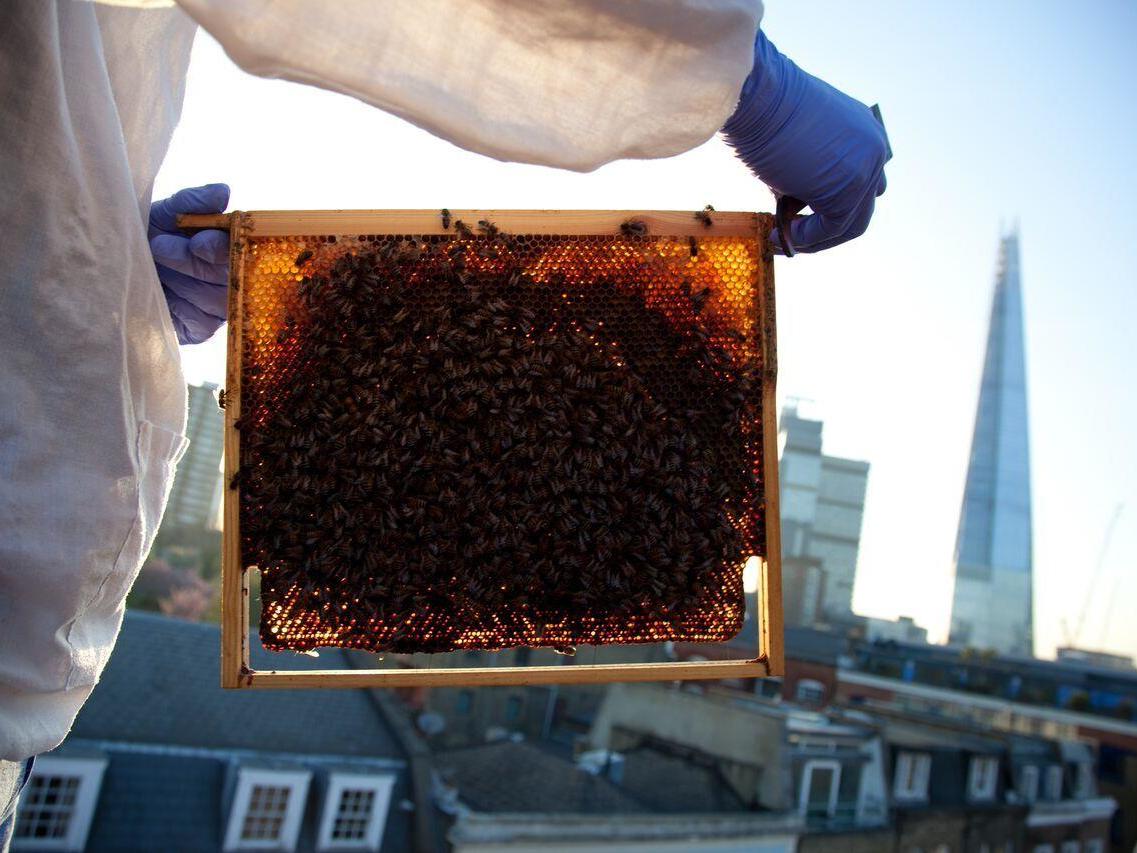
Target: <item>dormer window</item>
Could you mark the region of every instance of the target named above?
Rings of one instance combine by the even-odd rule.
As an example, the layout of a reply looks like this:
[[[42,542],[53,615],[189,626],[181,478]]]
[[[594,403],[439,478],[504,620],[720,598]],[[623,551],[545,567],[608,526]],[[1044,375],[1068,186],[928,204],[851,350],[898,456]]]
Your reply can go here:
[[[330,776],[320,828],[318,846],[319,851],[359,850],[364,851],[376,851],[380,849],[394,784],[394,777],[389,775],[334,773]]]
[[[897,756],[894,784],[894,798],[900,801],[922,801],[927,799],[928,793],[928,783],[930,774],[931,758],[930,754],[901,751]]]
[[[832,818],[836,812],[840,781],[841,765],[835,760],[809,760],[803,766],[799,799],[799,809],[807,818]]]
[[[998,768],[998,762],[996,758],[988,756],[977,756],[971,758],[969,766],[967,795],[971,801],[991,801],[995,798]]]
[[[291,851],[295,849],[311,776],[310,771],[288,771],[241,768],[226,830],[224,851],[264,850]]]
[[[12,845],[12,850],[81,850],[85,847],[106,763],[105,759],[68,759],[49,755],[37,758],[33,772],[20,798],[15,824]]]

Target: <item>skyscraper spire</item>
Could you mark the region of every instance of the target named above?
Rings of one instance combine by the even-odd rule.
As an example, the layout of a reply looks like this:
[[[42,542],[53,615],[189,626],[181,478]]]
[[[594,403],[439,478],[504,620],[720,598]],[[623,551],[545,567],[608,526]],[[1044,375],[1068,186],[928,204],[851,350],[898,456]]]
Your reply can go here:
[[[1033,654],[1031,499],[1022,300],[1020,279],[1018,225],[1002,238],[981,384],[955,552],[956,577],[950,631],[950,643],[994,650],[1007,654]]]

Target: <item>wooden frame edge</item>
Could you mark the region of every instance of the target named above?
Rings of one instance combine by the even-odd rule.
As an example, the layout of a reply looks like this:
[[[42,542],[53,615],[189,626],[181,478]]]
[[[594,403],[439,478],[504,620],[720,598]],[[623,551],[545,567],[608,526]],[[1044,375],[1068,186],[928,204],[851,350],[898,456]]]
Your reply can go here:
[[[311,236],[332,234],[401,233],[457,236],[452,223],[462,219],[471,229],[481,220],[489,220],[507,233],[549,233],[549,223],[555,219],[558,234],[570,235],[620,234],[622,223],[631,220],[643,221],[649,233],[665,233],[669,236],[723,237],[754,237],[760,215],[752,212],[716,211],[711,213],[711,225],[705,225],[692,211],[582,210],[452,210],[450,228],[444,228],[438,211],[405,210],[293,210],[236,212],[225,214],[191,214],[178,217],[179,228],[193,229],[229,227],[231,217],[241,217],[249,237]],[[393,224],[398,231],[388,230]]]
[[[781,568],[780,487],[778,459],[777,401],[776,396],[778,366],[777,355],[776,305],[772,255],[768,249],[761,259],[761,280],[759,290],[759,314],[763,327],[763,375],[761,404],[763,413],[763,471],[765,504],[766,558],[761,561],[758,592],[762,606],[759,616],[759,656],[767,661],[769,676],[784,676],[784,623]],[[757,217],[757,238],[759,245],[764,245],[763,237],[773,226],[773,217],[764,214]]]
[[[772,674],[765,659],[635,664],[604,664],[549,666],[419,669],[294,671],[280,670],[248,671],[242,675],[238,687],[268,689],[467,686],[539,685],[681,680],[762,677]]]
[[[248,576],[242,564],[240,552],[239,511],[239,492],[232,483],[240,464],[240,434],[235,424],[241,413],[241,373],[240,368],[243,337],[245,254],[247,250],[244,217],[239,213],[226,215],[230,233],[230,261],[231,269],[228,311],[228,327],[224,425],[223,507],[224,517],[222,549],[221,634],[221,685],[224,689],[241,687],[241,677],[250,670],[249,655],[249,615],[250,601]]]
[[[240,360],[243,338],[245,256],[249,237],[353,231],[363,233],[385,221],[413,219],[413,233],[445,233],[437,217],[426,211],[281,211],[179,216],[179,228],[228,228],[231,238],[224,450],[224,515],[221,610],[221,687],[228,689],[271,689],[529,685],[725,679],[784,675],[783,647],[773,639],[783,636],[782,618],[776,418],[763,418],[763,482],[776,484],[772,493],[766,490],[766,558],[762,560],[756,597],[758,625],[757,657],[752,659],[641,664],[587,664],[560,666],[355,670],[255,670],[251,668],[249,636],[251,603],[248,573],[240,561],[239,488],[229,487],[240,463],[240,434],[235,424],[241,413]],[[491,218],[505,230],[522,231],[536,214],[570,214],[579,231],[558,229],[560,233],[602,233],[606,230],[619,231],[619,224],[629,218],[641,218],[677,236],[750,236],[760,245],[773,222],[767,214],[715,212],[713,225],[705,228],[689,212],[585,211],[452,211],[452,216]],[[760,258],[758,313],[763,333],[763,413],[776,407],[776,331],[772,256],[768,252]],[[303,220],[309,231],[296,231],[296,222]]]

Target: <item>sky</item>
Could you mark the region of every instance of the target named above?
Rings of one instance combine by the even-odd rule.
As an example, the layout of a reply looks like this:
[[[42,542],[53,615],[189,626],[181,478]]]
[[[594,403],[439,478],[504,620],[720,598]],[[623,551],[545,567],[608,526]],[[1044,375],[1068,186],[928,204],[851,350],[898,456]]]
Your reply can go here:
[[[1017,223],[1021,236],[1033,481],[1036,652],[1045,657],[1065,643],[1137,656],[1137,336],[1129,326],[1137,314],[1137,169],[1131,156],[1137,133],[1137,4],[1104,0],[1080,5],[1036,0],[938,3],[767,0],[763,29],[800,66],[868,104],[880,103],[894,153],[885,194],[866,236],[817,255],[776,261],[780,396],[804,398],[803,413],[824,420],[824,452],[871,462],[853,609],[868,616],[912,615],[937,640],[946,639],[953,584],[952,556],[974,417],[999,235]],[[773,198],[718,138],[675,158],[614,163],[587,175],[499,162],[467,152],[348,97],[241,73],[207,35],[198,34],[182,119],[155,188],[156,197],[211,180],[231,183],[233,209],[344,208],[588,208],[772,210]],[[224,335],[182,352],[188,381],[223,381]],[[1119,504],[1121,513],[1102,559],[1105,532]]]

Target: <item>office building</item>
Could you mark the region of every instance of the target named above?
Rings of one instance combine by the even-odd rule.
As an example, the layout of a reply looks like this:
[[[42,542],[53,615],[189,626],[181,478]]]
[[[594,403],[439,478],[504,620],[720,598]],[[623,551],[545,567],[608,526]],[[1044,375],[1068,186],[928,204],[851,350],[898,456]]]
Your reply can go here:
[[[949,643],[1025,656],[1033,654],[1031,501],[1023,320],[1018,235],[1014,232],[1002,239],[969,463],[955,549],[956,572]]]
[[[208,383],[201,386],[188,386],[189,402],[186,433],[190,444],[179,464],[167,507],[164,523],[182,527],[218,528],[222,480],[220,468],[223,446],[223,418],[215,396],[216,386]]]
[[[822,453],[822,422],[801,417],[795,403],[783,409],[780,426],[780,469],[783,560],[788,569],[785,579],[786,598],[797,610],[786,610],[787,623],[808,624],[826,619],[843,620],[852,615],[851,605],[869,467],[869,463],[828,456]]]

